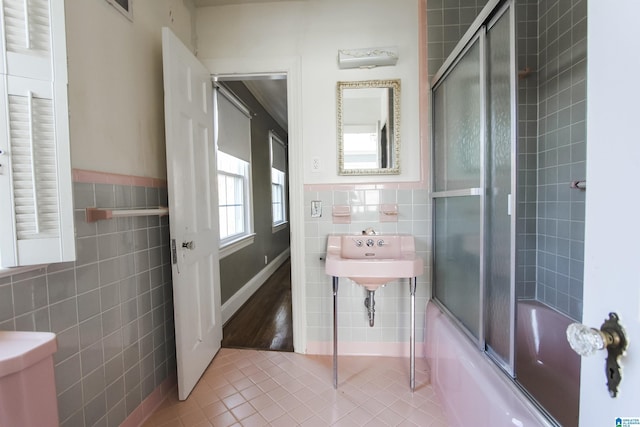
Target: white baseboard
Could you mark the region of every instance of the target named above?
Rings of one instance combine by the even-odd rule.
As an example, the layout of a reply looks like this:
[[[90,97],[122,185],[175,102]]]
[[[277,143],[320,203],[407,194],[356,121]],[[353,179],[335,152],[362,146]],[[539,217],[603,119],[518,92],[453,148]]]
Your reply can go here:
[[[223,326],[235,313],[255,292],[286,260],[290,255],[290,248],[288,248],[275,258],[239,290],[222,305],[222,320]]]

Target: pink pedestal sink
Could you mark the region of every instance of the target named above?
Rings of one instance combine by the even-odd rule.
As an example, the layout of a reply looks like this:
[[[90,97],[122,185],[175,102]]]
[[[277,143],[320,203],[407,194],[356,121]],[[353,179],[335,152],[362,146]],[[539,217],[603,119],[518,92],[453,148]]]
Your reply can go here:
[[[370,326],[373,326],[373,295],[378,287],[400,278],[409,278],[411,303],[410,316],[410,388],[413,393],[415,386],[415,301],[416,277],[423,273],[423,259],[416,256],[414,238],[410,235],[395,234],[391,235],[369,234],[344,234],[328,236],[325,272],[333,277],[333,374],[334,388],[337,388],[337,297],[339,277],[347,277],[367,289],[369,296],[364,302],[370,312]]]
[[[399,278],[413,278],[423,273],[423,259],[416,256],[413,236],[400,234],[392,235],[364,235],[347,234],[343,235],[330,235],[328,238],[325,270],[327,274],[336,277],[346,277],[363,286],[368,290],[376,290],[379,286]]]

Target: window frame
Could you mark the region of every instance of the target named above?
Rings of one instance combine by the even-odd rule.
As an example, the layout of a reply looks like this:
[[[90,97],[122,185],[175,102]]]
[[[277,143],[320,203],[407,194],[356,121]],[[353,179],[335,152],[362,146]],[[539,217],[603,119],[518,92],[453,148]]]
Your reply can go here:
[[[225,183],[224,187],[227,187],[229,179],[236,182],[232,183],[233,189],[233,199],[240,199],[239,202],[232,203],[228,202],[229,196],[229,192],[225,189],[226,201],[223,203],[218,196],[218,203],[220,218],[225,217],[235,216],[233,213],[229,215],[229,209],[234,210],[233,208],[240,207],[242,212],[241,231],[228,234],[230,221],[226,220],[225,222],[227,226],[225,232],[226,235],[223,238],[222,226],[220,232],[221,247],[242,237],[247,234],[247,208],[246,197],[247,193],[246,178],[245,174],[237,174],[224,171],[218,171],[218,180],[219,184],[218,191],[218,195],[221,196],[220,185],[221,178],[225,178]],[[239,196],[237,192],[236,183],[237,181],[240,185],[237,186],[241,189]],[[222,209],[227,210],[226,214],[222,215]]]
[[[286,212],[286,174],[276,169],[272,168],[271,171],[272,175],[271,184],[271,199],[272,231],[277,231],[285,226],[288,222]],[[283,220],[275,221],[274,209],[277,201],[280,206],[279,210]],[[278,201],[275,200],[274,187],[280,189],[280,194],[281,200]],[[277,182],[274,178],[274,170],[281,174],[282,182]]]
[[[217,170],[217,179],[220,180],[221,175],[226,177],[239,178],[242,180],[243,199],[244,227],[244,232],[230,235],[224,238],[220,237],[219,256],[223,258],[253,243],[255,236],[253,229],[253,219],[251,181],[251,164],[224,153],[226,155],[239,161],[245,163],[245,174],[240,174]],[[219,218],[222,218],[220,211],[223,207],[218,193],[218,200]],[[218,156],[222,152],[217,152]],[[224,205],[226,208],[228,205]]]
[[[217,180],[219,181],[221,176],[241,177],[243,181],[244,232],[228,236],[224,240],[221,236],[221,228],[219,223],[219,258],[222,259],[254,243],[255,238],[253,206],[252,169],[252,160],[250,154],[248,161],[219,150],[217,138],[218,133],[217,129],[219,125],[218,120],[218,96],[223,96],[236,108],[250,119],[251,116],[249,111],[239,99],[232,93],[224,87],[216,85],[216,89],[214,92],[214,112],[216,132],[216,160]],[[225,170],[220,167],[220,157],[226,156],[242,164],[243,164],[243,172]],[[220,215],[221,209],[220,196],[218,193],[218,205],[219,221],[221,221],[222,215]]]
[[[279,144],[283,147],[285,154],[285,164],[286,162],[286,143],[273,131],[269,131],[270,166],[271,180],[271,217],[272,233],[275,233],[283,229],[288,226],[287,205],[287,198],[286,196],[288,188],[288,172],[274,168],[274,155],[273,144]],[[278,186],[282,188],[282,196],[281,209],[282,221],[276,222],[274,218],[274,185]],[[277,174],[282,174],[282,182],[275,182],[274,177],[274,171]]]

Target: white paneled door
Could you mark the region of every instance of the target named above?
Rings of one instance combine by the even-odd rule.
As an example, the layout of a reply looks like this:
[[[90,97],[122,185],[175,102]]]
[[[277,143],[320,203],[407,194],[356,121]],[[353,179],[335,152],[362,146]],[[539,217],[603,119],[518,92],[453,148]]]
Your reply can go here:
[[[640,419],[640,224],[638,217],[640,202],[637,192],[640,157],[640,141],[638,134],[640,87],[637,82],[637,72],[640,68],[640,57],[638,53],[640,3],[636,0],[619,0],[612,2],[588,1],[588,9],[587,174],[586,207],[584,305],[583,323],[598,329],[610,312],[616,312],[626,330],[629,345],[626,356],[621,359],[622,378],[617,398],[610,397],[606,386],[605,351],[598,351],[595,356],[582,357],[580,409],[580,426],[616,427],[634,424]]]
[[[179,397],[182,401],[187,397],[219,349],[222,337],[219,266],[219,236],[215,149],[213,139],[212,84],[209,72],[167,27],[162,29],[164,78],[166,150],[169,199],[175,325]]]

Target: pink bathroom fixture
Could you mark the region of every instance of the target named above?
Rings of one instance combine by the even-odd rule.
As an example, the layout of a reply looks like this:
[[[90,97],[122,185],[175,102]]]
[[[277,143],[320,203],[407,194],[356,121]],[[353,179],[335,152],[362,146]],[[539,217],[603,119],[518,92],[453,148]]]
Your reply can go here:
[[[486,355],[473,345],[466,335],[433,302],[429,302],[426,307],[425,350],[431,373],[431,382],[437,395],[442,403],[443,409],[448,425],[453,427],[474,426],[509,427],[552,427],[551,423],[546,419],[523,393]]]
[[[386,235],[376,233],[373,229],[369,228],[358,234],[352,234],[332,235],[328,236],[325,272],[333,277],[333,372],[334,388],[337,388],[337,297],[339,278],[344,277],[350,279],[367,290],[367,296],[364,302],[368,312],[370,326],[374,327],[375,302],[374,298],[375,292],[379,287],[401,278],[409,278],[411,304],[410,317],[410,387],[413,392],[415,388],[415,300],[416,278],[423,273],[423,260],[416,255],[414,239],[411,235],[394,234]]]
[[[57,351],[56,335],[48,332],[24,332],[0,331],[0,426],[41,427],[55,427],[59,426],[52,353]]]
[[[370,235],[352,234],[343,235],[332,235],[328,236],[326,265],[325,270],[327,274],[336,277],[346,277],[369,290],[375,291],[379,287],[398,278],[411,278],[421,275],[423,271],[423,259],[416,256],[415,250],[414,237],[410,235],[388,235],[374,234]]]

